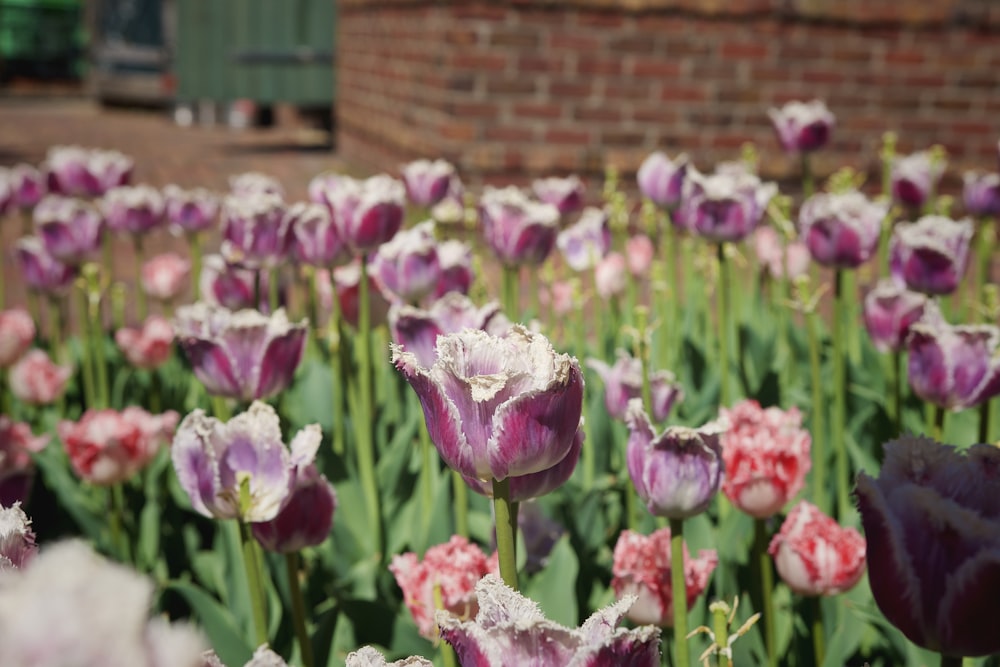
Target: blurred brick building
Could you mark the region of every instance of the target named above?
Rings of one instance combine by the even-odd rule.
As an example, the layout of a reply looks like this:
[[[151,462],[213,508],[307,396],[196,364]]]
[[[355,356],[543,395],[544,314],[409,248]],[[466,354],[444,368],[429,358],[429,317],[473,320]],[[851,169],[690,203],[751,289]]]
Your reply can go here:
[[[575,172],[596,175],[609,163],[631,172],[651,150],[687,151],[701,167],[738,156],[742,143],[753,140],[760,148],[763,174],[775,179],[790,175],[798,168],[778,150],[766,109],[793,99],[824,98],[839,120],[832,147],[817,158],[819,175],[845,164],[875,171],[882,132],[896,130],[904,153],[939,143],[947,148],[954,172],[963,167],[995,168],[1000,125],[1000,3],[995,0],[525,0],[340,0],[338,24],[338,149],[346,160],[388,169],[415,157],[443,157],[456,163],[464,174],[490,181],[523,180],[527,175]]]

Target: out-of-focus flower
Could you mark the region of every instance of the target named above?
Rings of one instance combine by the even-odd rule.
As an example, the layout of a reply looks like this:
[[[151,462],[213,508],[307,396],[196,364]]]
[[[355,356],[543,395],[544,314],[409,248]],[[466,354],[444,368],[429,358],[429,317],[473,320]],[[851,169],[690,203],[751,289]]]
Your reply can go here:
[[[547,289],[543,289],[540,295],[540,302],[544,305],[550,307],[555,315],[566,315],[574,311],[578,306],[578,286],[572,281],[554,281],[546,285]]]
[[[11,391],[19,400],[36,405],[47,405],[56,401],[64,392],[74,369],[68,366],[60,366],[52,362],[44,350],[34,349],[25,354],[10,368],[9,381]]]
[[[332,192],[336,190],[343,184],[354,179],[346,175],[332,172],[324,172],[312,178],[309,183],[307,188],[309,201],[325,205],[329,208]]]
[[[431,438],[445,462],[452,468],[469,477],[499,480],[549,469],[564,459],[574,444],[582,412],[583,377],[576,359],[555,352],[547,338],[514,324],[502,338],[470,329],[438,337],[436,362],[430,367],[424,367],[415,355],[394,344],[391,359],[417,393],[423,408]]]
[[[673,596],[671,576],[671,533],[669,528],[663,528],[647,536],[628,530],[623,531],[619,537],[614,550],[611,585],[619,599],[628,596],[636,596],[636,600],[625,615],[635,623],[666,627],[673,626]],[[718,563],[716,550],[700,550],[697,558],[692,558],[685,543],[683,553],[686,607],[690,608],[706,588],[712,572]]]
[[[688,169],[683,188],[680,206],[674,216],[674,222],[684,228],[713,242],[733,242],[742,240],[751,234],[761,221],[769,201],[778,192],[774,183],[762,183],[758,177],[748,171],[725,168],[721,165],[713,175],[703,175],[692,167]]]
[[[222,243],[220,252],[228,263],[251,269],[272,268],[282,261],[288,253],[291,240],[289,230],[285,220],[285,204],[279,195],[265,192],[250,192],[245,194],[227,196],[224,202],[222,212]]]
[[[380,174],[361,181],[350,179],[340,181],[335,189],[327,190],[326,195],[339,233],[356,256],[370,253],[393,237],[402,226],[406,199],[405,186],[399,181],[385,174]]]
[[[517,518],[517,527],[523,537],[523,548],[526,557],[524,571],[529,574],[539,572],[544,569],[548,562],[552,551],[559,540],[567,532],[564,526],[548,517],[543,511],[538,502],[528,502],[521,503]]]
[[[33,210],[34,227],[49,254],[58,260],[73,265],[78,265],[92,258],[99,251],[104,223],[101,213],[91,204],[78,199],[48,194]]]
[[[468,293],[474,280],[474,274],[472,266],[472,250],[470,244],[456,240],[447,240],[438,244],[437,250],[440,269],[440,276],[432,295],[437,300],[449,292]]]
[[[625,245],[625,255],[629,272],[636,277],[640,277],[646,275],[652,265],[655,255],[655,249],[653,244],[649,237],[643,234],[639,234],[634,236],[629,237]]]
[[[336,292],[341,317],[353,327],[358,328],[360,288],[361,273],[360,260],[356,259],[351,263],[334,269],[333,273]],[[377,276],[369,268],[368,274],[369,288],[370,325],[374,328],[387,322],[388,314],[390,307],[390,299]]]
[[[539,265],[548,257],[554,246],[558,232],[559,210],[553,205],[531,200],[519,189],[512,186],[500,189],[487,186],[480,197],[479,212],[485,241],[505,266]]]
[[[70,196],[92,197],[101,195],[113,188],[129,184],[134,167],[133,161],[122,153],[115,151],[89,150],[76,146],[56,146],[50,148],[43,168],[47,176],[49,189],[53,192]]]
[[[962,452],[924,437],[905,436],[884,445],[885,459],[877,480],[861,472],[858,478],[856,492],[867,543],[868,579],[877,605],[888,620],[917,645],[952,657],[979,656],[1000,652],[1000,633],[996,632],[994,609],[1000,590],[997,574],[1000,564],[1000,479],[995,472],[1000,468],[1000,448],[986,444],[976,444]]]
[[[97,485],[112,485],[126,481],[146,466],[153,458],[161,447],[170,440],[180,416],[172,410],[159,415],[153,415],[138,407],[130,406],[119,412],[111,409],[87,410],[77,422],[64,420],[59,423],[58,432],[75,471],[80,478]]]
[[[287,448],[283,442],[279,419],[275,410],[266,403],[255,401],[248,410],[223,423],[198,409],[186,416],[177,430],[171,450],[173,464],[181,487],[187,492],[194,510],[205,516],[226,519],[234,518],[249,523],[269,521],[275,518],[289,498],[298,472],[313,463],[323,435],[317,424],[307,426],[297,433]]]
[[[791,241],[783,244],[777,231],[771,227],[767,226],[757,228],[753,236],[753,247],[759,263],[771,277],[780,279],[785,276],[787,268],[788,279],[792,280],[803,275],[808,271],[810,260],[810,252],[807,246],[801,241]]]
[[[341,237],[327,207],[316,203],[295,203],[286,210],[283,224],[287,225],[293,256],[300,262],[314,266],[328,268],[340,265],[348,261],[351,256],[345,241]]]
[[[31,454],[39,452],[48,444],[49,434],[33,436],[29,423],[15,422],[5,415],[0,415],[0,505],[9,506],[16,502],[26,501],[29,493],[34,472],[34,466]]]
[[[576,223],[559,233],[556,242],[567,264],[575,271],[583,271],[596,265],[607,253],[611,246],[611,234],[609,224],[609,217],[606,211],[595,207],[589,207],[584,210]]]
[[[600,359],[589,359],[586,364],[599,374],[605,386],[605,405],[610,417],[624,421],[630,400],[642,397],[642,362],[620,349],[617,352],[617,360],[612,367]],[[653,417],[656,422],[665,421],[675,403],[683,399],[684,393],[672,372],[666,370],[650,371],[650,379]]]
[[[265,644],[263,644],[256,649],[253,655],[242,667],[289,667],[285,661]],[[207,650],[202,655],[202,663],[199,667],[227,667],[221,661],[216,653],[212,650]]]
[[[195,374],[210,394],[245,400],[269,398],[289,385],[301,360],[307,333],[307,322],[291,323],[282,308],[269,316],[249,309],[234,312],[200,302],[190,306],[185,306],[177,310],[174,324],[177,340],[192,365]]]
[[[483,578],[475,587],[479,608],[475,621],[468,621],[444,610],[436,614],[442,637],[455,649],[460,665],[489,665],[493,667],[517,667],[525,665],[585,665],[589,667],[656,667],[660,666],[659,629],[648,625],[633,629],[616,628],[635,601],[635,596],[629,596],[592,614],[580,628],[568,628],[545,618],[535,602],[506,586],[500,578],[491,574]]]
[[[455,173],[455,167],[443,159],[432,160],[421,159],[409,163],[402,167],[402,178],[410,201],[419,206],[430,207],[441,201],[448,193],[450,182]]]
[[[87,167],[93,181],[96,185],[96,191],[89,194],[102,195],[115,188],[128,185],[131,181],[134,168],[134,160],[119,151],[94,149],[89,152]]]
[[[30,528],[31,522],[20,506],[20,502],[16,502],[8,507],[0,506],[0,572],[15,569],[21,569],[27,566],[37,553],[37,548],[35,544],[35,534]]]
[[[0,167],[0,215],[7,213],[13,206],[13,191],[8,169]]]
[[[171,353],[174,336],[173,328],[169,320],[161,316],[153,315],[147,318],[141,328],[122,327],[115,332],[115,341],[129,363],[137,368],[152,369],[159,367],[169,359]]]
[[[1000,173],[988,173],[966,172],[964,176],[963,201],[966,212],[970,215],[981,217],[991,216],[995,217],[1000,215]]]
[[[720,421],[725,430],[721,439],[725,474],[722,486],[723,492],[738,509],[758,519],[767,518],[777,513],[803,488],[806,475],[811,467],[810,449],[811,437],[801,426],[802,416],[794,406],[786,412],[774,406],[763,410],[755,400],[744,400],[729,409],[722,408]]]
[[[76,269],[72,266],[59,261],[48,252],[41,239],[34,237],[25,237],[17,241],[16,246],[17,256],[21,271],[20,273],[29,288],[49,294],[58,295],[64,293],[68,289],[76,275]]]
[[[26,310],[19,308],[0,311],[0,368],[7,368],[19,359],[32,345],[36,332],[34,321]]]
[[[978,405],[1000,393],[1000,358],[997,354],[1000,343],[1000,329],[991,325],[950,325],[932,311],[931,315],[912,325],[906,342],[908,351],[908,375],[911,388],[919,397],[936,405],[956,411]]]
[[[629,276],[627,271],[625,258],[621,253],[611,252],[594,266],[594,277],[596,292],[604,299],[609,299],[624,292],[628,284]]]
[[[426,659],[420,656],[412,656],[389,663],[383,654],[376,649],[370,646],[366,646],[347,655],[345,667],[433,667],[433,663]]]
[[[626,418],[630,433],[627,450],[627,467],[637,493],[652,514],[677,519],[689,518],[705,511],[717,493],[723,469],[721,459],[718,430],[713,424],[695,430],[685,427],[669,427],[662,434],[656,435],[639,398],[629,402]]]
[[[476,584],[485,575],[499,572],[496,553],[489,557],[478,547],[461,536],[455,535],[446,543],[430,547],[426,552],[422,561],[412,552],[394,556],[389,567],[404,595],[404,602],[409,610],[422,636],[435,641],[438,637],[435,615],[434,589],[439,588],[443,608],[463,618],[472,618],[478,609],[475,593]]]
[[[151,580],[127,568],[104,559],[83,541],[75,540],[49,546],[42,550],[25,569],[0,578],[0,664],[40,667],[133,667],[201,667],[206,641],[193,627],[181,624],[169,624],[162,616],[149,620],[154,588]]]
[[[808,501],[800,501],[787,516],[779,532],[770,543],[769,552],[774,559],[778,574],[795,593],[806,596],[835,595],[849,590],[861,579],[865,568],[865,540],[855,529],[849,527],[843,528]]]
[[[925,295],[900,287],[890,280],[881,280],[865,297],[863,311],[864,323],[875,347],[882,352],[894,352],[902,349],[910,330],[911,326],[923,318],[929,300]]]
[[[903,223],[896,225],[890,244],[890,265],[893,276],[915,291],[936,295],[950,294],[956,290],[966,269],[970,244],[974,231],[970,218],[957,221],[941,216],[924,216],[914,223]]]
[[[532,190],[539,201],[554,205],[563,216],[583,209],[585,202],[585,187],[582,181],[575,174],[565,178],[553,177],[535,179],[532,184]]]
[[[672,160],[665,154],[659,151],[651,154],[642,163],[637,173],[638,186],[643,195],[659,206],[665,208],[675,208],[680,202],[683,185],[689,166],[689,158],[683,154]]]
[[[145,185],[116,187],[106,192],[100,202],[107,226],[110,230],[118,233],[143,234],[165,223],[165,205],[162,194],[155,188]]]
[[[158,255],[150,259],[143,265],[141,277],[143,290],[151,297],[160,301],[169,302],[178,297],[182,291],[191,269],[191,263],[176,253],[170,252]]]
[[[478,329],[499,334],[496,324],[505,328],[509,325],[501,315],[499,302],[492,301],[478,308],[467,296],[451,292],[435,302],[425,310],[406,305],[394,305],[389,312],[389,322],[394,341],[416,357],[418,363],[425,368],[432,367],[437,357],[436,343],[439,336],[468,329]]]
[[[810,152],[823,147],[828,143],[836,119],[822,100],[813,100],[809,102],[791,101],[785,104],[781,109],[771,108],[768,113],[783,149],[790,153]]]
[[[457,225],[464,222],[466,218],[465,195],[464,186],[457,175],[450,179],[448,190],[444,197],[430,209],[430,217],[441,224]]]
[[[215,225],[219,208],[219,196],[203,188],[184,189],[172,184],[165,187],[163,191],[166,218],[171,228],[175,233],[190,234],[208,230]]]
[[[11,204],[20,209],[30,209],[37,205],[42,198],[47,194],[48,188],[45,175],[33,165],[21,163],[16,165],[8,171],[8,175],[11,191]]]
[[[566,483],[572,475],[579,461],[584,438],[582,426],[577,432],[571,448],[564,458],[553,466],[544,470],[524,475],[509,477],[509,501],[514,502],[523,502],[546,495]],[[464,479],[471,489],[481,495],[492,498],[493,494],[492,481],[463,475]]]
[[[228,264],[221,255],[213,254],[204,256],[199,288],[200,299],[211,305],[223,307],[230,310],[237,310],[252,308],[264,313],[271,312],[268,297],[270,282],[270,272],[261,272],[260,277],[260,303],[254,304],[254,283],[257,271]]]
[[[891,166],[891,187],[894,200],[904,205],[912,207],[922,207],[934,191],[946,167],[946,163],[943,158],[935,156],[932,151],[920,151],[907,156],[897,157]]]
[[[247,172],[229,177],[230,193],[239,197],[250,195],[263,194],[275,195],[282,199],[284,195],[284,188],[275,178],[259,172]]]
[[[370,265],[384,287],[406,303],[415,303],[431,293],[437,285],[441,273],[436,240],[434,236],[434,221],[428,220],[406,230],[400,231],[390,240],[380,246]]]
[[[856,268],[868,260],[877,246],[883,220],[888,212],[888,204],[871,201],[858,191],[839,193],[817,193],[804,203],[799,215],[799,224],[802,237],[816,261],[825,266],[841,268]]]
[[[333,516],[337,505],[337,498],[334,488],[324,475],[320,475],[314,463],[293,471],[294,479],[291,492],[283,507],[272,520],[251,524],[254,536],[266,550],[281,553],[297,552],[306,547],[320,545],[331,532]]]

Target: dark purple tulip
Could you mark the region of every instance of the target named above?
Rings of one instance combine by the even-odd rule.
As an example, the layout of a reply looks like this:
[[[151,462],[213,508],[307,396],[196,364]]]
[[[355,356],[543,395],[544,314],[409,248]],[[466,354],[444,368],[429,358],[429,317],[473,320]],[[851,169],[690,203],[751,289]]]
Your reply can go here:
[[[137,235],[146,233],[155,228],[163,225],[165,221],[165,207],[163,197],[157,189],[147,185],[121,186],[107,191],[100,202],[107,226],[111,231]]]
[[[233,311],[252,308],[266,314],[270,312],[269,299],[269,290],[270,272],[260,272],[260,303],[254,305],[254,284],[258,271],[228,264],[221,255],[213,254],[204,257],[202,271],[198,288],[200,299],[211,305],[220,306]]]
[[[228,263],[251,269],[273,268],[285,259],[289,249],[291,237],[285,218],[285,204],[279,195],[265,192],[253,192],[245,194],[227,196],[223,204],[222,217],[222,244],[220,252]]]
[[[533,180],[532,189],[539,201],[556,206],[560,214],[564,216],[583,209],[585,202],[585,187],[582,181],[575,174],[565,178],[553,177]]]
[[[88,167],[93,179],[97,184],[98,191],[94,194],[103,195],[112,189],[130,184],[135,164],[131,158],[115,150],[91,150],[89,156]]]
[[[503,264],[510,267],[524,265],[540,265],[548,256],[554,247],[558,231],[559,211],[555,206],[531,200],[519,189],[512,186],[500,189],[487,186],[482,193],[479,204],[479,212],[485,240]]]
[[[58,260],[73,265],[79,265],[93,258],[100,249],[104,221],[99,211],[92,205],[81,200],[55,195],[47,195],[34,209],[33,216],[35,229],[49,253]]]
[[[356,259],[350,263],[333,269],[333,279],[341,317],[353,327],[358,328],[361,268],[359,259]],[[373,328],[386,323],[390,307],[391,295],[383,286],[380,280],[369,265],[368,270],[370,309],[370,321]]]
[[[781,109],[771,108],[768,113],[783,149],[790,153],[800,153],[813,151],[823,147],[828,143],[836,119],[823,101],[815,100],[807,103],[796,101],[787,102]]]
[[[42,198],[47,194],[48,188],[45,176],[41,171],[29,164],[18,164],[9,170],[9,176],[11,188],[12,205],[21,209],[30,209],[37,205]]]
[[[230,188],[230,193],[239,197],[246,195],[257,194],[271,194],[280,197],[284,197],[284,189],[280,183],[272,177],[258,172],[247,172],[242,174],[231,176],[229,180]]]
[[[691,167],[684,182],[681,204],[675,216],[675,223],[702,237],[714,242],[735,242],[744,239],[754,231],[762,219],[769,201],[777,192],[777,187],[772,183],[763,183],[753,174],[745,170],[719,167],[713,175],[703,175]]]
[[[371,262],[371,268],[386,289],[402,301],[409,303],[416,303],[433,292],[440,278],[441,271],[438,256],[438,245],[434,235],[434,222],[429,220],[396,234],[392,239],[381,245]]]
[[[907,341],[909,381],[914,393],[923,399],[938,406],[956,411],[978,405],[1000,393],[1000,359],[997,355],[1000,338],[1000,329],[991,325],[970,325],[954,326],[932,317],[912,325]]]
[[[607,254],[611,247],[611,236],[608,213],[604,210],[594,207],[588,207],[583,212],[577,222],[559,233],[556,243],[568,265],[575,271],[583,271],[593,267]]]
[[[680,203],[683,186],[689,165],[689,160],[687,156],[682,154],[674,161],[661,152],[655,152],[644,160],[637,173],[638,186],[643,195],[662,208],[674,208]]]
[[[929,300],[925,295],[907,290],[897,285],[892,280],[882,280],[869,292],[864,301],[863,317],[865,325],[875,347],[882,352],[895,352],[902,349],[910,330],[911,326],[923,318]]]
[[[41,451],[48,443],[50,438],[49,434],[34,436],[28,423],[22,422],[15,422],[5,415],[0,415],[0,506],[8,507],[15,502],[26,502],[34,474],[34,463],[32,455]]]
[[[448,293],[425,310],[402,304],[394,305],[389,312],[389,322],[394,341],[406,351],[414,354],[419,364],[429,369],[437,359],[436,344],[439,336],[468,329],[478,329],[498,334],[510,326],[501,314],[499,303],[492,301],[478,308],[467,296],[457,293]]]
[[[409,163],[402,168],[402,177],[410,201],[420,206],[429,207],[434,205],[441,201],[448,193],[451,180],[455,175],[455,168],[448,162],[440,159],[432,161],[425,159],[421,159]]]
[[[935,156],[931,151],[921,151],[908,156],[898,157],[893,163],[891,169],[891,181],[892,193],[894,200],[904,205],[916,208],[923,206],[934,191],[939,180],[945,169],[946,165],[943,159]]]
[[[315,464],[310,464],[295,472],[291,493],[280,511],[273,519],[251,524],[255,539],[268,551],[280,553],[290,553],[297,552],[308,546],[320,545],[330,534],[333,516],[337,505],[337,497],[333,486],[316,468]]]
[[[956,290],[967,267],[970,243],[974,232],[972,221],[968,219],[957,221],[941,216],[926,216],[913,223],[905,223],[896,225],[890,246],[890,265],[893,277],[904,282],[911,290],[934,295],[950,294]]]
[[[439,279],[433,293],[433,298],[438,299],[449,293],[454,292],[468,294],[474,279],[472,249],[468,243],[456,240],[442,241],[438,246],[438,258],[441,271]]]
[[[97,197],[116,187],[126,185],[130,181],[134,165],[131,159],[116,151],[87,150],[76,146],[58,146],[50,149],[44,166],[47,177],[49,189],[53,192],[70,196]]]
[[[587,365],[599,374],[605,386],[605,406],[610,416],[615,419],[625,420],[628,405],[632,399],[641,398],[642,392],[642,361],[630,356],[623,350],[618,350],[618,358],[613,367],[598,359],[589,359]],[[674,404],[683,399],[684,392],[671,372],[664,370],[650,372],[653,417],[658,423],[666,420]]]
[[[60,294],[67,291],[76,275],[75,268],[59,261],[52,256],[45,248],[42,240],[36,237],[25,237],[17,242],[16,247],[17,255],[21,270],[21,275],[29,288],[51,294]]]
[[[271,397],[289,386],[300,362],[306,341],[307,323],[291,324],[282,308],[268,317],[255,310],[232,311],[200,302],[177,310],[174,324],[177,341],[189,360],[196,376],[211,394],[246,401]]]
[[[317,203],[297,203],[289,207],[286,211],[283,224],[287,225],[291,239],[291,250],[294,257],[302,263],[318,267],[329,268],[346,263],[351,257],[349,249],[339,234],[338,230],[327,207]]]
[[[402,226],[406,199],[404,184],[382,173],[362,181],[346,180],[338,183],[336,187],[325,191],[338,231],[355,255],[362,255],[373,251],[393,237]]]
[[[1000,173],[988,173],[966,172],[964,176],[964,182],[963,199],[966,212],[970,215],[981,217],[989,216],[993,217],[1000,216]]]
[[[203,188],[184,190],[175,185],[168,185],[163,192],[166,217],[172,231],[187,234],[200,232],[211,228],[215,225],[219,208],[219,199],[217,195]]]
[[[877,247],[883,221],[888,211],[888,205],[871,201],[857,190],[840,193],[819,193],[809,198],[802,206],[799,216],[800,233],[814,260],[825,266],[840,268],[856,268],[868,260]]]

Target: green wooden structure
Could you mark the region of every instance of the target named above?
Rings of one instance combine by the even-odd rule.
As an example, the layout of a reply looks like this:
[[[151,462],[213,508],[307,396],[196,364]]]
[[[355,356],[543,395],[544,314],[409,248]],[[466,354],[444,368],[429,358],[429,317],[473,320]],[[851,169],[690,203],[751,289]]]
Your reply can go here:
[[[81,4],[80,0],[0,0],[0,79],[20,74],[36,77],[71,77],[79,75],[84,42]]]

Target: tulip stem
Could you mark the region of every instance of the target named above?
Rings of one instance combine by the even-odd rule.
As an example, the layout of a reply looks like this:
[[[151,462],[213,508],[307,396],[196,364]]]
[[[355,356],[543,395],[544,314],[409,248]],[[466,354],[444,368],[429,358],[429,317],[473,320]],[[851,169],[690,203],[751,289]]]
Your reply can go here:
[[[453,498],[455,525],[456,534],[467,538],[469,537],[468,516],[468,496],[466,483],[458,471],[452,469]]]
[[[987,443],[991,442],[990,435],[991,400],[984,400],[979,406],[979,412],[978,443]]]
[[[729,627],[727,611],[725,607],[719,608],[716,602],[709,606],[712,609],[714,641],[718,648],[716,652],[717,660],[717,667],[730,667],[731,664],[729,656],[731,651],[727,652],[729,640]]]
[[[822,596],[813,596],[810,600],[812,607],[813,616],[812,621],[812,636],[815,662],[813,663],[818,667],[824,665],[825,655],[825,630],[823,621]]]
[[[280,305],[279,284],[279,276],[280,270],[278,267],[270,268],[268,289],[268,300],[270,313],[276,312]]]
[[[301,659],[303,667],[313,667],[314,661],[312,646],[307,627],[305,604],[300,583],[300,560],[298,552],[294,551],[285,555],[285,559],[293,617],[293,624],[300,649]]]
[[[191,283],[193,299],[195,301],[200,300],[200,281],[203,261],[202,236],[201,232],[192,232],[188,237],[192,261],[192,279]]]
[[[928,409],[927,413],[929,418],[928,427],[928,431],[931,437],[939,441],[943,441],[946,415],[946,410],[940,406],[931,404]]]
[[[247,577],[251,607],[255,631],[255,641],[258,646],[268,643],[268,637],[266,615],[266,601],[263,583],[261,564],[259,558],[260,554],[252,534],[250,524],[241,520],[239,522],[243,559]]]
[[[720,406],[730,407],[729,374],[729,332],[728,291],[729,274],[724,242],[720,242],[717,247],[717,252],[719,271],[717,286],[716,299],[718,318],[719,340],[719,370],[720,392]]]
[[[371,322],[368,268],[364,257],[362,257],[359,287],[359,307],[357,340],[358,378],[361,414],[356,416],[357,453],[360,478],[373,531],[374,549],[380,560],[382,556],[383,531],[374,461],[372,388],[373,374],[371,359]]]
[[[119,482],[109,487],[110,512],[109,522],[113,545],[120,562],[128,564],[132,562],[132,557],[128,537],[124,527],[124,514],[125,504],[122,486]]]
[[[422,459],[422,490],[423,512],[423,525],[428,525],[431,519],[433,512],[433,474],[432,467],[433,463],[432,454],[433,445],[432,445],[426,423],[422,421],[418,428]]]
[[[91,265],[93,269],[85,274],[87,279],[87,311],[88,325],[90,332],[89,344],[93,353],[92,359],[96,377],[96,399],[97,407],[103,409],[110,407],[110,398],[108,374],[104,345],[104,331],[101,319],[101,295],[100,276],[96,266]]]
[[[641,394],[644,411],[652,417],[653,413],[650,367],[650,357],[647,332],[648,326],[648,308],[644,306],[635,309],[636,327],[636,356],[641,362],[641,379],[642,383]]]
[[[438,645],[444,667],[456,667],[454,650],[448,642],[441,641]],[[435,582],[432,593],[435,611],[444,609],[443,597],[440,584]],[[435,632],[439,634],[440,628],[435,622]]]
[[[328,330],[331,376],[334,386],[331,394],[333,402],[332,444],[334,453],[338,456],[343,456],[345,451],[343,422],[344,404],[344,392],[348,384],[345,371],[348,366],[343,363],[342,352],[344,342],[339,300],[337,293],[336,283],[331,270],[330,275],[332,296],[330,317],[328,323]]]
[[[504,583],[513,589],[518,591],[518,579],[516,565],[516,546],[515,542],[516,520],[510,500],[510,478],[508,477],[501,481],[492,479],[496,532],[497,549],[500,573]]]
[[[518,296],[519,274],[518,267],[504,265],[503,270],[502,297],[504,310],[512,322],[520,322],[521,320],[518,305],[519,301]]]
[[[753,548],[754,560],[758,563],[760,577],[758,581],[760,592],[758,611],[760,611],[763,618],[767,663],[768,667],[777,667],[775,632],[775,622],[772,599],[773,581],[772,561],[767,549],[768,543],[764,519],[755,519],[755,538]]]
[[[813,501],[823,512],[829,512],[826,494],[828,452],[826,445],[826,434],[824,420],[825,407],[823,399],[823,387],[818,326],[818,314],[814,311],[806,313],[806,318],[811,375],[812,395],[812,402],[810,415],[812,440],[813,478]]]
[[[846,308],[844,290],[845,275],[843,270],[837,269],[835,273],[833,328],[833,413],[831,426],[833,447],[835,447],[837,472],[836,476],[838,517],[843,520],[850,512],[849,483],[849,465],[845,440],[846,424],[846,385],[845,326]]]
[[[133,237],[135,255],[136,271],[136,281],[135,290],[136,294],[137,314],[138,321],[142,322],[146,319],[147,313],[147,301],[142,279],[142,272],[144,261],[144,246],[142,236],[136,233]]]
[[[675,657],[675,664],[679,667],[689,667],[690,663],[687,640],[687,627],[688,623],[687,596],[684,565],[683,519],[670,518],[669,522],[671,535],[671,585],[673,604],[674,643]]]
[[[81,347],[82,352],[81,369],[83,380],[84,399],[86,408],[95,408],[95,384],[93,363],[94,363],[91,347],[91,333],[89,309],[89,293],[85,284],[78,284],[81,288],[80,294],[81,298],[79,303],[80,309],[79,319],[81,329],[80,338],[83,343]]]
[[[683,331],[680,322],[680,306],[676,264],[675,237],[676,233],[671,222],[669,212],[665,212],[662,223],[664,227],[662,236],[663,266],[664,283],[665,287],[664,299],[659,302],[664,304],[662,319],[663,334],[660,339],[661,345],[658,356],[660,361],[659,367],[672,369],[676,345],[677,332]],[[685,280],[689,280],[691,276],[685,276]]]

